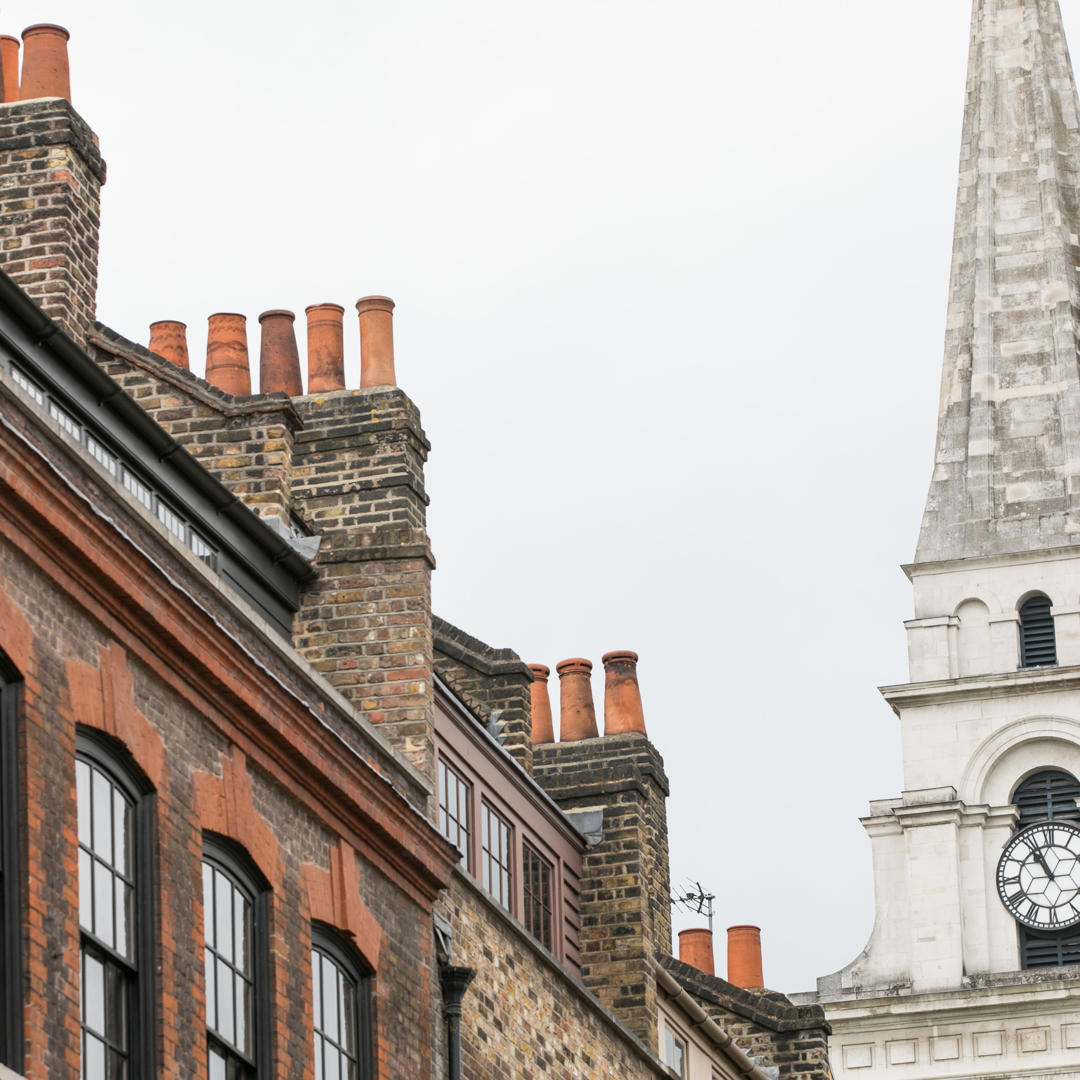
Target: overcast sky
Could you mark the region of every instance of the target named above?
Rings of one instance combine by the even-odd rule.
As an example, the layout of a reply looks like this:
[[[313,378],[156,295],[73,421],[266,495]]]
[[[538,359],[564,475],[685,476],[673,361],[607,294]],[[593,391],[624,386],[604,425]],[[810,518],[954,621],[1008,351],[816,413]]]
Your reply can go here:
[[[970,16],[969,0],[707,2],[703,0],[398,0],[394,3],[21,0],[0,5],[0,33],[51,20],[70,28],[74,104],[99,134],[110,175],[104,191],[99,318],[143,344],[153,319],[186,320],[194,367],[201,373],[209,313],[246,312],[255,356],[259,312],[332,300],[346,305],[350,385],[359,382],[355,299],[371,292],[394,297],[398,381],[419,405],[433,449],[428,472],[437,613],[495,646],[511,646],[531,663],[636,648],[649,733],[667,761],[673,884],[697,880],[717,894],[716,926],[761,924],[768,985],[793,992],[849,962],[864,946],[874,921],[869,842],[857,820],[871,800],[900,794],[897,724],[875,687],[905,680],[910,588],[898,565],[911,559],[931,468]],[[1080,35],[1080,2],[1063,0],[1067,28]]]

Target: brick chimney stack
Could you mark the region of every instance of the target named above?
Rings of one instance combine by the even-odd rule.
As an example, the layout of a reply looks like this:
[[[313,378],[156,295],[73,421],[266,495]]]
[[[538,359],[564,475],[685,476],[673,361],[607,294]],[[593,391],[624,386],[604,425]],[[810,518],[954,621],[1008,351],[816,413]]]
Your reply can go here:
[[[11,38],[0,39],[0,61],[4,66],[4,103],[0,105],[0,171],[6,183],[0,195],[0,267],[80,344],[85,346],[96,313],[101,189],[107,172],[92,131],[72,106],[67,64],[67,30],[49,25],[38,25],[24,31],[24,67],[21,86],[16,96],[18,47]]]
[[[670,880],[666,804],[669,789],[662,759],[645,734],[634,669],[635,653],[618,652],[605,655],[608,718],[604,737],[598,736],[589,680],[591,662],[578,658],[557,664],[562,692],[559,742],[533,742],[533,777],[565,812],[589,810],[602,812],[601,838],[585,852],[580,897],[582,979],[586,986],[646,1045],[655,1046],[658,1039],[655,964],[671,950]]]

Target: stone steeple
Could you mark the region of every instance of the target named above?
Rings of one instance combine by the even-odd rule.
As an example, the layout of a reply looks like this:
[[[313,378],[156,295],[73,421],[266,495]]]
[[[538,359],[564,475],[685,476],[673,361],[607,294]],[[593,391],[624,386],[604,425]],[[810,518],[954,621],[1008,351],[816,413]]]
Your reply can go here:
[[[916,554],[917,563],[1026,552],[1080,544],[1080,135],[1077,94],[1057,0],[974,0],[935,466]]]

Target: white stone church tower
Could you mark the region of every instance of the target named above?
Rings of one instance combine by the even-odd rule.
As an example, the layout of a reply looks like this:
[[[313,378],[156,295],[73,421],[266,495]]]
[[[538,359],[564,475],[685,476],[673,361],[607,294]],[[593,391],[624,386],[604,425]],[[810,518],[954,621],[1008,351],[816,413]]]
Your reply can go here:
[[[914,619],[908,622],[910,683],[882,690],[901,722],[904,787],[901,797],[873,802],[863,823],[872,839],[877,915],[870,943],[858,958],[802,998],[822,1003],[833,1026],[832,1062],[837,1077],[1080,1077],[1080,557],[1080,115],[1057,0],[975,0],[974,5],[935,467],[914,563],[905,568],[914,588]]]

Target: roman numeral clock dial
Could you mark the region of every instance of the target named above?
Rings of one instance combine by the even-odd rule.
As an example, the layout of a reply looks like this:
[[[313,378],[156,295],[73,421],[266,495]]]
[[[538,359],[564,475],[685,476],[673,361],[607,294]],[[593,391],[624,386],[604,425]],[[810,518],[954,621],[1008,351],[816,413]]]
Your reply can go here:
[[[1080,828],[1068,822],[1047,821],[1030,826],[1015,834],[1005,846],[997,867],[997,884],[1002,903],[1018,922],[1031,929],[1043,931],[1061,930],[1080,924]]]

